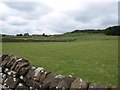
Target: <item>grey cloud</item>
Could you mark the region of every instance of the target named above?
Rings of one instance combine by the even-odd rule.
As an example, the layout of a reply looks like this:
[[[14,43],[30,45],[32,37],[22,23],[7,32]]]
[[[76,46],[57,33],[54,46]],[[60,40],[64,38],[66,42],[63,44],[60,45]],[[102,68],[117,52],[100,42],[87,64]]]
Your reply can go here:
[[[69,31],[73,31],[76,27],[76,24],[75,26],[73,22],[72,24],[72,20],[70,23],[66,21],[65,23],[64,20],[63,21],[64,23],[59,23],[56,25],[55,23],[55,28],[54,26],[53,30],[59,33],[64,33]]]
[[[37,3],[29,2],[5,2],[5,4],[11,8],[12,8],[22,11],[31,11],[35,9],[35,8],[38,4]]]
[[[47,14],[52,11],[52,9],[44,4],[43,4],[39,2],[7,2],[5,3],[8,7],[18,10],[20,13],[21,11],[21,14],[22,18],[27,19],[37,19],[42,16],[46,14]]]
[[[4,26],[2,32],[3,33],[12,34],[23,33],[27,32],[31,33],[33,30],[29,25],[27,26],[28,25],[24,26],[20,25],[21,26],[13,25],[6,25],[8,26]]]
[[[17,22],[12,22],[9,24],[17,26],[23,25],[22,26],[29,24],[27,22],[23,22],[15,21]]]
[[[55,14],[56,15],[54,16],[50,16],[52,15],[51,14],[49,15],[41,18],[43,19],[43,20],[39,22],[39,25],[43,30],[44,28],[52,32],[57,33],[62,33],[74,30],[76,28],[77,22],[73,20],[75,19],[71,19],[71,17],[65,15],[64,13],[58,14],[58,17],[55,12],[53,12],[54,14],[52,14],[53,15]]]
[[[6,20],[6,16],[4,15],[5,16],[1,15],[0,16],[0,20],[5,21]]]
[[[70,15],[74,16],[72,17],[76,19],[75,20],[85,23],[91,22],[92,20],[98,18],[102,19],[103,17],[106,18],[110,15],[112,14],[112,15],[116,16],[117,13],[117,7],[118,9],[117,4],[117,2],[108,2],[110,3],[104,2],[105,3],[101,2],[103,3],[99,2],[100,3],[96,2],[97,3],[93,2],[93,4],[91,1],[90,5],[89,3],[87,7],[86,5],[86,9],[81,11],[77,10],[75,11],[69,12],[69,16]],[[110,20],[114,22],[110,22],[114,24],[116,19],[115,20],[116,17],[115,18],[111,18],[109,16],[109,18],[114,20]],[[105,23],[108,24],[110,23]]]
[[[118,25],[118,16],[117,15],[113,17],[111,16],[107,16],[106,18],[102,19],[101,25],[106,26]]]
[[[10,17],[6,18],[6,22],[12,26],[24,26],[30,24],[28,23],[32,21],[29,21],[20,17],[21,16],[8,16]]]

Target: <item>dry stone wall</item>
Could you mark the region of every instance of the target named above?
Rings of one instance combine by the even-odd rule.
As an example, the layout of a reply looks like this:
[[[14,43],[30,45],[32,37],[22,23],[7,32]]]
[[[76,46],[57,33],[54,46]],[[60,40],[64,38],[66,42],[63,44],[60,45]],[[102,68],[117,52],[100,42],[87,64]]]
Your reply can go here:
[[[108,87],[102,84],[95,83],[91,83],[87,81],[78,78],[72,77],[70,74],[69,76],[57,75],[56,74],[46,70],[43,70],[45,69],[41,67],[37,67],[29,63],[28,60],[25,59],[21,57],[17,57],[12,55],[1,55],[0,58],[0,66],[1,64],[0,73],[0,85],[1,89],[6,90],[100,90],[117,90],[117,88]]]

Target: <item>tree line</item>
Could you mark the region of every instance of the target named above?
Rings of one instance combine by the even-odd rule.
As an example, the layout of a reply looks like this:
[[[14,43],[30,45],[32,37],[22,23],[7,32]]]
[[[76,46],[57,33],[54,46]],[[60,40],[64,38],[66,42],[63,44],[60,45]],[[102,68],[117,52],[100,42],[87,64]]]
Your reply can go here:
[[[19,37],[24,36],[26,37],[31,36],[43,36],[48,37],[48,35],[44,33],[42,34],[34,34],[30,35],[29,33],[23,33],[25,34],[19,33],[21,34],[11,35],[2,34],[3,38],[5,36],[15,36]]]

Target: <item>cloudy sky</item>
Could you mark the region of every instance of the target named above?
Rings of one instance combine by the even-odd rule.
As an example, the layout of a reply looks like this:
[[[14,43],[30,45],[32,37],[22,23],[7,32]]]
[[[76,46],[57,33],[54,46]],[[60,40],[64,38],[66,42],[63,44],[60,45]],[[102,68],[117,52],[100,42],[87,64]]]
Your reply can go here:
[[[44,33],[49,34],[58,34],[72,31],[76,29],[102,29],[111,26],[118,25],[118,4],[117,0],[103,1],[93,1],[75,0],[39,0],[39,2],[0,2],[0,31],[3,31],[0,33],[7,34],[12,34],[25,33],[27,32],[31,34],[40,34]]]

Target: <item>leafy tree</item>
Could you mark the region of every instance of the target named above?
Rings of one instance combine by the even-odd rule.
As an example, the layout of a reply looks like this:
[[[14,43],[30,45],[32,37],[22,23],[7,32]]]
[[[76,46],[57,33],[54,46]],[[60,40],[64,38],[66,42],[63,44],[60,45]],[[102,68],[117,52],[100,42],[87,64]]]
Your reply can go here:
[[[45,33],[43,33],[42,36],[45,36]]]
[[[43,32],[42,36],[48,37],[48,35],[44,33]]]

